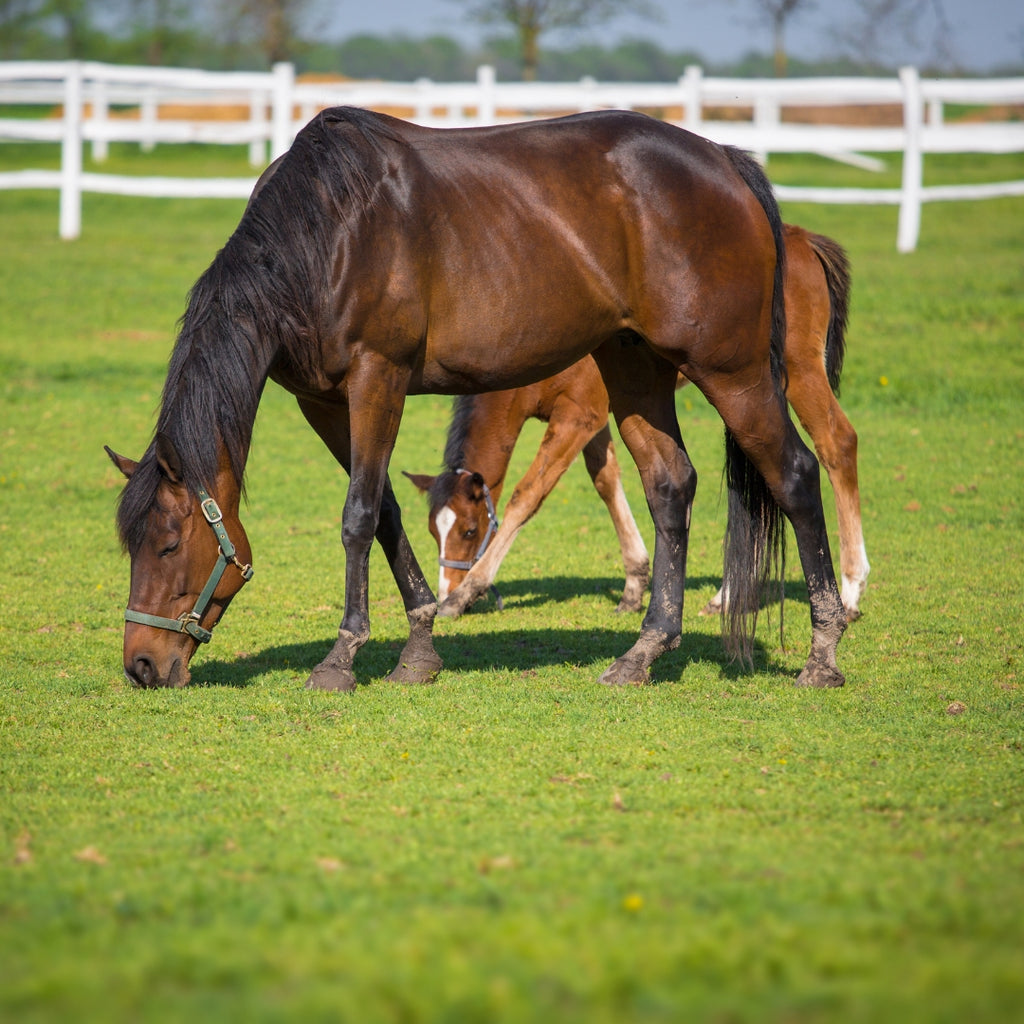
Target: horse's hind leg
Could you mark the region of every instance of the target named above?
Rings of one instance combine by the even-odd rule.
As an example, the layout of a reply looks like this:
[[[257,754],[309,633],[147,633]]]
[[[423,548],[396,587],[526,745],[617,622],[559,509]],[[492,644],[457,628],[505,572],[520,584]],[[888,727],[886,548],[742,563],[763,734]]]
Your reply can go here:
[[[625,572],[625,582],[622,597],[615,610],[620,613],[640,611],[649,580],[650,566],[649,556],[622,487],[620,469],[615,453],[610,429],[607,423],[583,448],[585,464],[595,488],[608,510],[619,541]]]
[[[845,680],[836,663],[836,649],[847,622],[832,567],[828,537],[821,503],[818,462],[803,443],[764,367],[750,367],[757,378],[746,385],[734,375],[714,375],[696,383],[716,407],[737,445],[765,482],[776,502],[793,525],[810,600],[813,635],[811,653],[796,685],[822,687],[842,686]]]
[[[410,627],[409,638],[389,679],[405,683],[420,683],[433,681],[441,667],[441,660],[433,648],[432,629],[437,606],[404,531],[399,506],[385,472],[380,488],[379,511],[373,532],[385,553],[402,597]],[[353,558],[355,528],[343,522],[343,537],[346,542],[346,610],[337,641],[329,654],[313,671],[307,684],[310,689],[353,690],[356,685],[352,664],[355,654],[369,636],[368,604],[366,582],[368,567],[369,541],[364,556]],[[352,477],[352,443],[348,408],[324,405],[299,399],[299,405],[304,415],[346,471]],[[355,568],[362,566],[364,574],[360,584],[358,575],[348,571],[355,561]],[[348,499],[345,516],[352,519]],[[350,500],[353,487],[350,482]]]
[[[841,597],[849,622],[860,617],[859,601],[865,590],[869,569],[862,528],[857,467],[857,434],[839,404],[828,383],[819,352],[806,366],[795,360],[787,360],[789,371],[788,400],[813,442],[818,459],[828,474],[834,493],[838,520],[842,585]],[[701,615],[718,614],[722,608],[723,592],[722,587],[701,611]],[[790,339],[795,334],[791,324]]]
[[[650,601],[636,644],[605,671],[599,681],[609,685],[636,685],[649,682],[649,668],[658,656],[679,646],[691,508],[696,488],[696,474],[682,443],[673,403],[677,371],[645,346],[616,338],[595,352],[620,433],[639,470],[648,506],[656,529]]]
[[[858,436],[829,387],[822,364],[817,363],[813,376],[792,372],[787,398],[813,441],[818,458],[827,471],[834,492],[839,530],[842,598],[848,621],[853,621],[860,617],[859,601],[865,591],[869,568],[861,523],[857,460]]]

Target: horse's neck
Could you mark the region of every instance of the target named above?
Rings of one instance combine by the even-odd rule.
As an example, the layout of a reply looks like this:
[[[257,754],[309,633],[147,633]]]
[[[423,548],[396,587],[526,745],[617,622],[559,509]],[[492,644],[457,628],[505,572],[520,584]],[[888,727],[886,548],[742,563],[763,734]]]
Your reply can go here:
[[[232,467],[230,457],[225,446],[221,443],[218,467],[215,485],[214,495],[222,511],[226,515],[236,516],[239,512],[241,501],[241,484]]]
[[[231,351],[235,357],[230,364],[212,366],[209,359],[200,357],[201,340],[194,340],[184,352],[176,346],[165,390],[165,402],[161,410],[158,428],[171,434],[178,440],[181,457],[191,463],[201,477],[210,482],[216,477],[218,490],[229,476],[236,506],[250,447],[255,420],[270,366],[275,354],[273,347],[254,345],[246,349],[223,346],[219,351]]]
[[[528,416],[522,409],[514,390],[481,394],[474,399],[473,411],[463,443],[463,468],[481,474],[495,501],[500,497],[513,450]]]

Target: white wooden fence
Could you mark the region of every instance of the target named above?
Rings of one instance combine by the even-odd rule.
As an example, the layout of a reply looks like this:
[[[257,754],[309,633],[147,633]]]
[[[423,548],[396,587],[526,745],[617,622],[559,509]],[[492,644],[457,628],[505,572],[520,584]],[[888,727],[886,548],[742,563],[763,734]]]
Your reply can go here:
[[[59,236],[74,239],[81,232],[81,195],[89,191],[129,195],[247,198],[255,178],[166,178],[118,176],[83,172],[83,146],[88,143],[97,162],[105,159],[110,141],[136,142],[143,146],[196,141],[248,146],[251,165],[258,168],[287,149],[298,128],[323,107],[340,104],[391,110],[423,124],[448,127],[496,123],[584,110],[619,108],[648,110],[722,143],[739,146],[757,153],[816,152],[871,168],[882,166],[870,153],[903,153],[902,183],[900,189],[776,186],[780,200],[820,203],[898,204],[897,248],[905,253],[916,248],[923,202],[1024,195],[1024,181],[925,187],[922,182],[924,154],[946,152],[1006,153],[1024,151],[1024,122],[949,124],[942,117],[945,103],[981,105],[1024,103],[1024,79],[928,80],[906,67],[895,79],[837,78],[761,80],[706,77],[694,66],[675,83],[498,83],[491,67],[481,67],[473,83],[297,82],[291,64],[277,64],[271,73],[209,72],[178,69],[115,66],[88,62],[0,62],[0,105],[36,107],[40,117],[0,118],[0,144],[21,141],[49,141],[61,143],[61,170],[0,173],[0,188],[54,188],[60,191]],[[901,105],[903,124],[893,127],[785,123],[779,115],[783,107],[877,106]],[[707,109],[750,107],[750,121],[705,120]],[[243,111],[244,117],[211,120],[194,112],[203,107]],[[194,109],[191,116],[169,116],[168,103]],[[55,106],[63,109],[61,118],[46,116]]]

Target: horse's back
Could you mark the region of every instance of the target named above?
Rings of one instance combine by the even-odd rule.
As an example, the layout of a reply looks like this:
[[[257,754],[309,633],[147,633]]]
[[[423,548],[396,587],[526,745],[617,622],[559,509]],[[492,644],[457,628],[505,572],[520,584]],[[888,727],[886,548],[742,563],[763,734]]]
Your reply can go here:
[[[771,297],[775,252],[771,224],[726,149],[677,127],[630,111],[596,112],[543,121],[469,129],[430,129],[381,115],[341,108],[320,114],[296,140],[297,159],[308,173],[324,175],[316,188],[327,197],[344,194],[346,202],[325,203],[325,216],[337,218],[339,242],[329,277],[346,325],[357,325],[360,342],[414,367],[410,392],[470,392],[515,387],[557,373],[624,331],[638,335],[681,369],[708,337],[725,347],[738,326],[762,319]],[[348,176],[347,184],[336,184],[330,174]],[[283,165],[263,193],[282,177]]]

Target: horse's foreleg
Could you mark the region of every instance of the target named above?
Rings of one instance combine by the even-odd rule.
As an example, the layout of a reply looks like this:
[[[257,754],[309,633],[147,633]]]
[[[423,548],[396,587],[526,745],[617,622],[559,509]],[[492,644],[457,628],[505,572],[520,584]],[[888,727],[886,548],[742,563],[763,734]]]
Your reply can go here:
[[[608,510],[619,541],[625,572],[625,583],[622,597],[615,611],[621,613],[641,610],[650,575],[650,562],[647,550],[623,490],[620,469],[615,453],[610,429],[607,423],[584,447],[583,454],[587,470],[598,493]]]
[[[680,639],[690,515],[698,478],[682,443],[674,406],[676,370],[645,348],[631,347],[623,351],[617,339],[595,353],[622,438],[638,468],[656,531],[650,599],[637,642],[602,674],[599,681],[608,685],[639,685],[650,681],[649,669],[658,656],[679,646]]]
[[[575,402],[556,403],[537,454],[523,477],[517,484],[503,512],[503,521],[484,554],[453,592],[441,603],[440,614],[447,616],[458,616],[484,594],[493,583],[502,562],[519,532],[536,513],[583,447],[593,428],[592,419],[580,420]]]
[[[375,535],[383,547],[402,596],[410,626],[410,635],[397,667],[389,678],[404,682],[426,682],[434,679],[441,663],[433,648],[431,630],[437,606],[405,535],[398,505],[385,472],[400,418],[402,401],[373,411],[355,399],[361,420],[354,439],[348,405],[327,405],[299,399],[302,412],[351,478],[343,516],[342,537],[346,552],[345,611],[336,643],[329,654],[313,671],[306,685],[311,689],[354,690],[356,683],[352,665],[355,655],[369,636],[368,589],[369,548]],[[372,443],[361,435],[367,431],[377,440],[390,437],[372,461],[352,454],[372,451]]]
[[[397,665],[387,678],[391,681],[409,684],[432,683],[443,665],[434,648],[432,631],[437,606],[403,528],[400,509],[388,479],[385,486],[376,536],[384,551],[402,598],[410,628],[409,637],[402,651]]]

